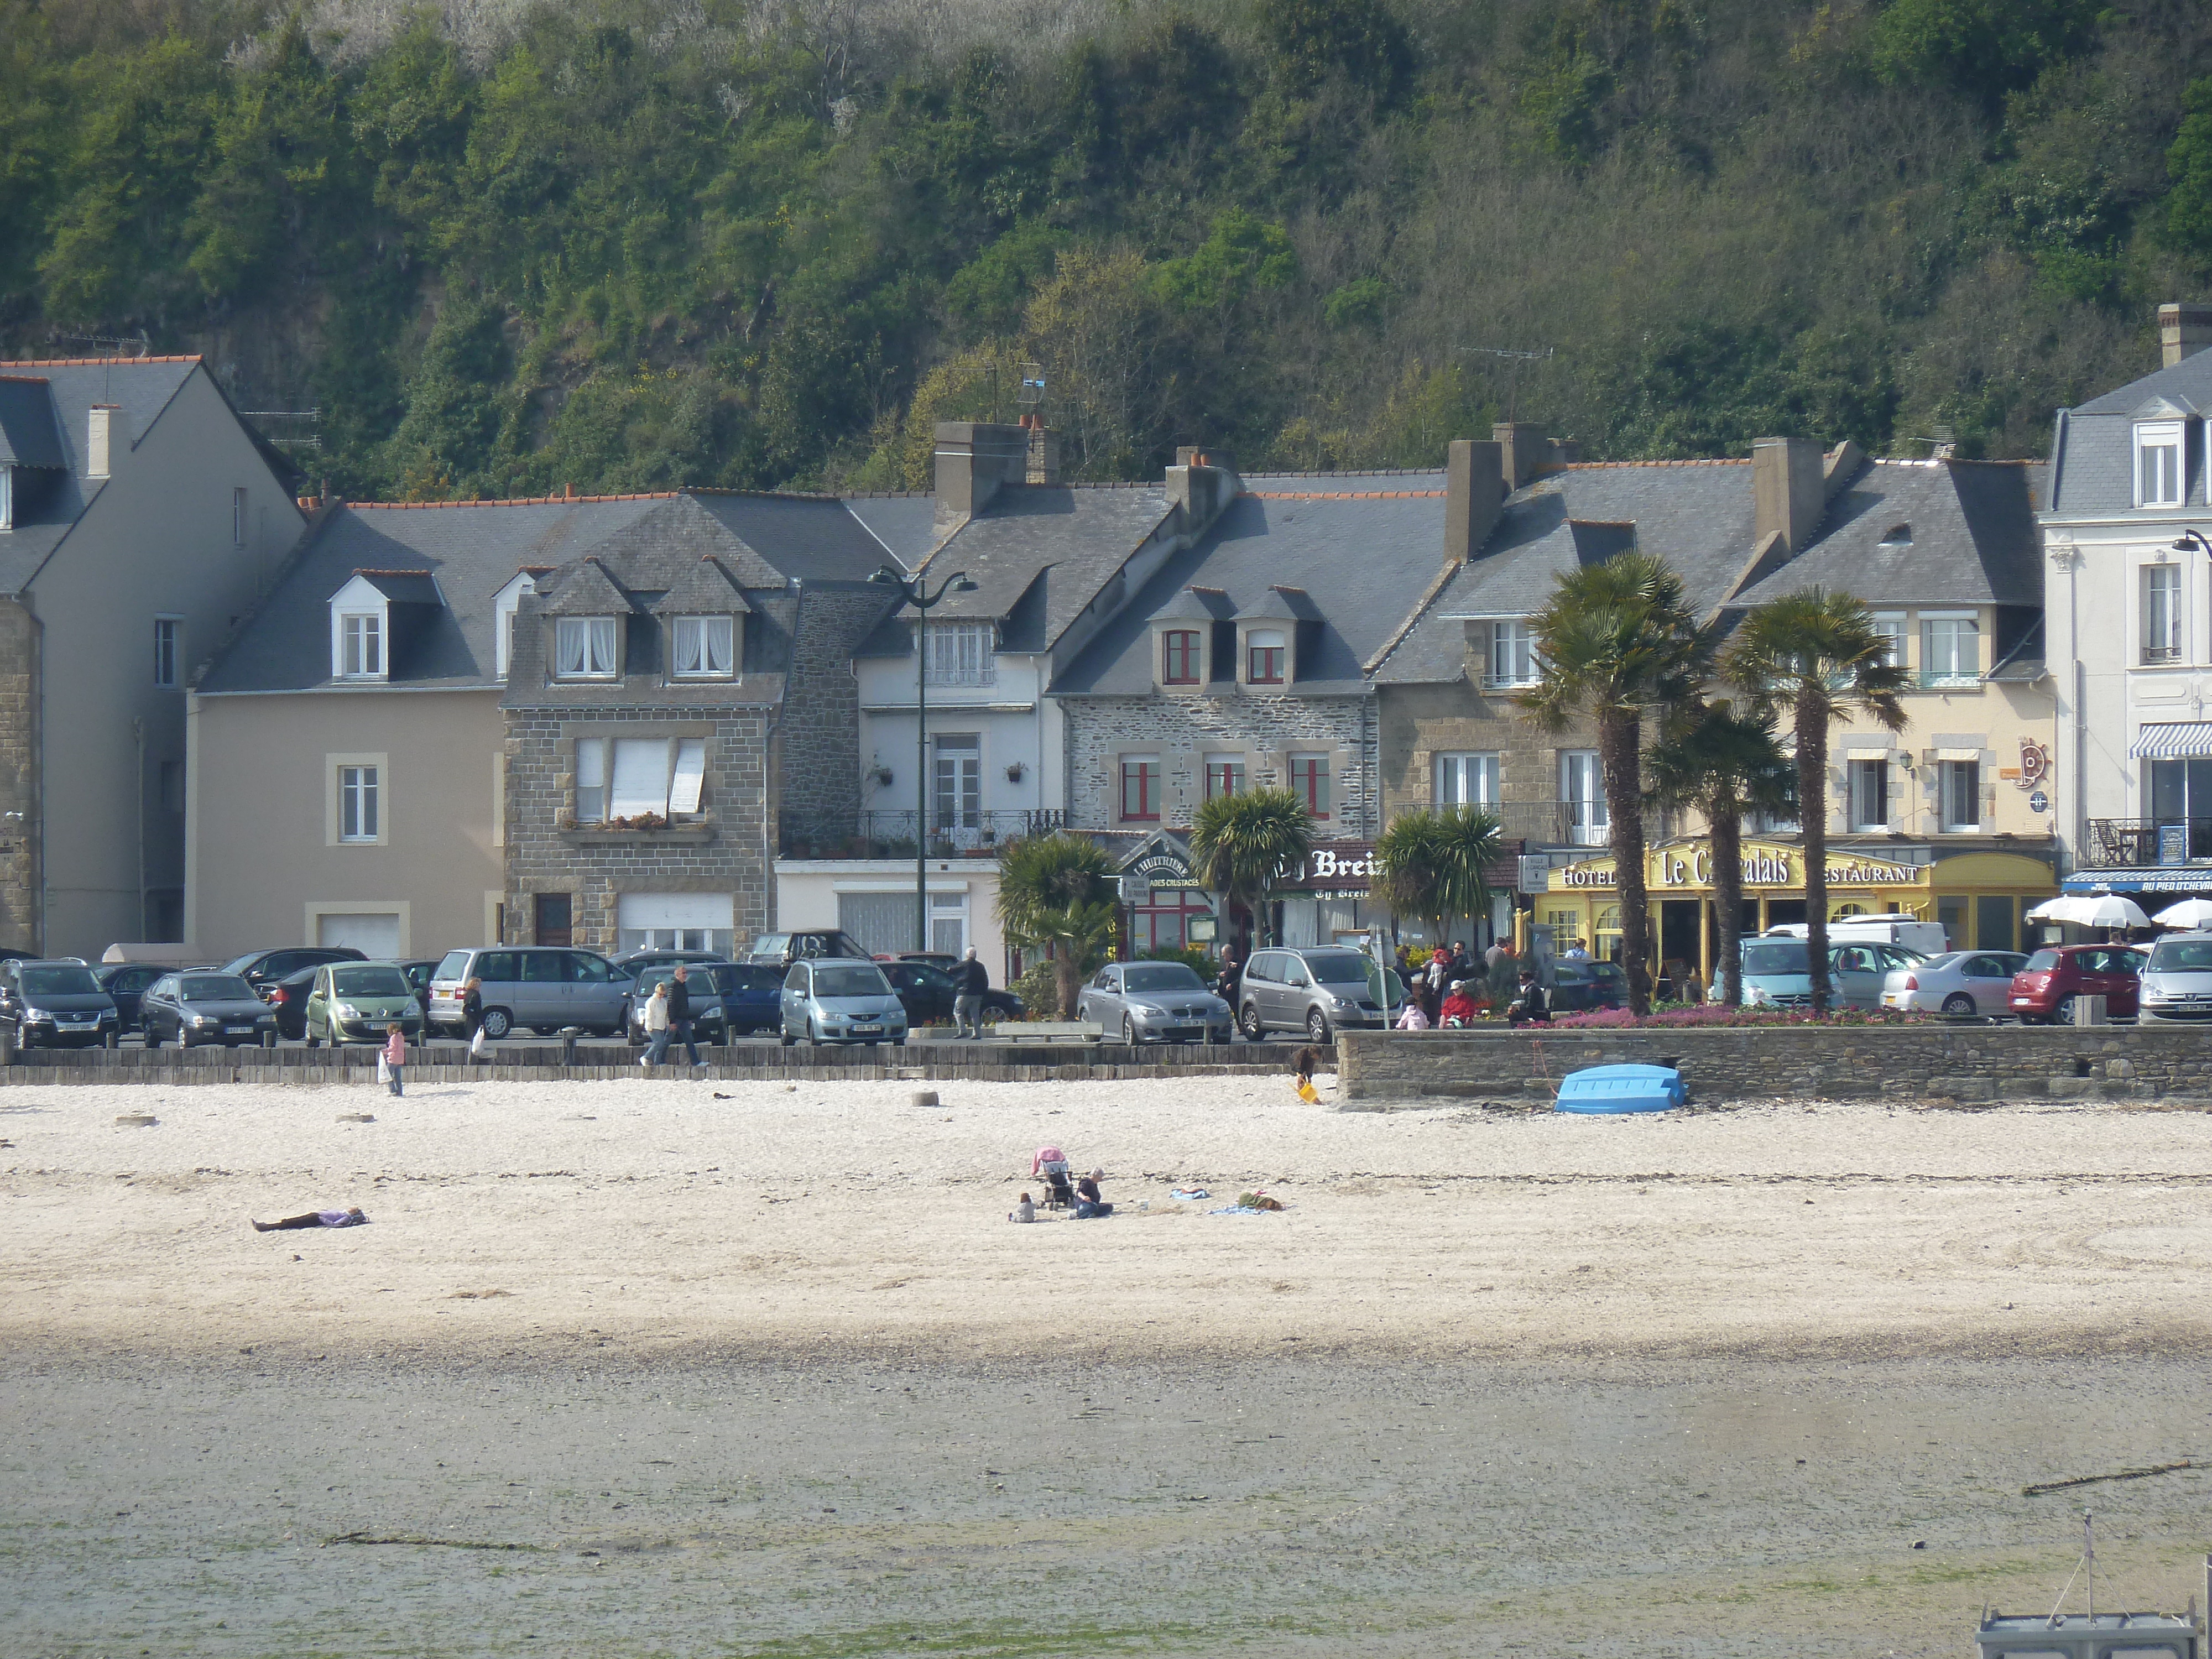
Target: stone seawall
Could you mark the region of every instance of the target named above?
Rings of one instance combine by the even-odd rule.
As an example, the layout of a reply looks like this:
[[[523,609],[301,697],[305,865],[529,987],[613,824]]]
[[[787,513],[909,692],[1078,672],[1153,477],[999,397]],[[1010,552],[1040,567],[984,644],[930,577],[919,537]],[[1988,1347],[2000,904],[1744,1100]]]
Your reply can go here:
[[[1590,1066],[1629,1062],[1679,1066],[1693,1103],[1778,1097],[1881,1097],[1990,1102],[2042,1098],[2212,1099],[2212,1030],[1925,1024],[1908,1026],[1586,1029],[1533,1033],[1495,1030],[1417,1033],[1346,1032],[1340,1036],[1340,1097],[1349,1109],[1462,1097],[1521,1102],[1550,1098],[1564,1074]]]

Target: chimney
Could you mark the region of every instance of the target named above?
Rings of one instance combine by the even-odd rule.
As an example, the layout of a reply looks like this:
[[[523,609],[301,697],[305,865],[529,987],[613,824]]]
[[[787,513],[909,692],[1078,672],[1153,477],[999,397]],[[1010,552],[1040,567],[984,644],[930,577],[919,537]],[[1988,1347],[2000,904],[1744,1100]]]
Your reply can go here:
[[[935,432],[935,520],[940,535],[981,510],[1004,483],[1026,482],[1029,469],[1030,440],[1023,428],[985,422],[939,422]]]
[[[1504,475],[1506,448],[1499,442],[1456,439],[1448,445],[1446,468],[1446,506],[1444,561],[1448,567],[1467,562],[1480,550],[1498,520],[1507,489]]]
[[[1030,484],[1054,485],[1058,484],[1060,459],[1060,435],[1046,425],[1040,416],[1030,414],[1022,416],[1022,425],[1028,433],[1027,443],[1026,482]]]
[[[1534,480],[1540,468],[1550,457],[1551,443],[1543,428],[1529,423],[1493,423],[1492,440],[1503,451],[1504,487],[1508,495]]]
[[[1817,443],[1793,437],[1756,440],[1753,448],[1753,478],[1754,495],[1754,548],[1765,546],[1771,536],[1779,533],[1787,551],[1794,556],[1809,542],[1826,506],[1824,457]]]
[[[2159,307],[2158,319],[2162,352],[2162,367],[2170,368],[2212,344],[2212,305],[2173,301]]]
[[[118,406],[101,404],[91,406],[88,417],[86,477],[94,479],[111,477],[113,456],[118,449],[127,449],[130,441],[125,413]]]
[[[1232,456],[1226,451],[1186,445],[1176,449],[1176,464],[1165,471],[1165,485],[1170,499],[1183,510],[1182,535],[1193,538],[1201,534],[1241,492],[1241,482],[1236,474]]]

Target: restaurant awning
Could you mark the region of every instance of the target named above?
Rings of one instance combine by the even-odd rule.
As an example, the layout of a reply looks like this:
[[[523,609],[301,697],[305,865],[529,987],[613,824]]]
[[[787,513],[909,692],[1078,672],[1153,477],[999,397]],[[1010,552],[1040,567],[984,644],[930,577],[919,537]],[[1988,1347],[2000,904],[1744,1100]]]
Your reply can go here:
[[[2140,728],[2129,750],[2130,757],[2156,759],[2212,757],[2212,721],[2146,724]]]
[[[2064,878],[2061,888],[2066,893],[2088,893],[2102,890],[2115,892],[2212,892],[2212,866],[2176,866],[2078,870]]]

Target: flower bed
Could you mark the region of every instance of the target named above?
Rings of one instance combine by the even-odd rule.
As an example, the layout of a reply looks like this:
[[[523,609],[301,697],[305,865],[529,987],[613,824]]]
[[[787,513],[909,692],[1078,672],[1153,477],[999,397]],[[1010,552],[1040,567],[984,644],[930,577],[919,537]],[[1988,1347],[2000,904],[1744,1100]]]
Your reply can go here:
[[[1842,1008],[1817,1017],[1808,1010],[1767,1009],[1715,1005],[1666,1008],[1640,1018],[1626,1010],[1594,1010],[1556,1016],[1550,1023],[1553,1029],[1833,1025],[1838,1026],[1903,1025],[1929,1023],[1932,1017],[1918,1011]]]

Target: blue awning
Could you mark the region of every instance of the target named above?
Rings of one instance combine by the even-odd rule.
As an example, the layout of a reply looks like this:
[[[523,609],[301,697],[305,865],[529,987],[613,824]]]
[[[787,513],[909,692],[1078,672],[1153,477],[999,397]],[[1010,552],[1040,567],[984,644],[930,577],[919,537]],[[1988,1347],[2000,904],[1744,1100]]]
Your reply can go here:
[[[2069,894],[2083,894],[2106,890],[2116,893],[2212,893],[2212,866],[2175,866],[2078,871],[2063,878],[2062,891]]]
[[[2212,757],[2212,721],[2148,724],[2142,726],[2130,749],[2130,757],[2156,759]]]

